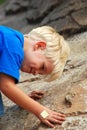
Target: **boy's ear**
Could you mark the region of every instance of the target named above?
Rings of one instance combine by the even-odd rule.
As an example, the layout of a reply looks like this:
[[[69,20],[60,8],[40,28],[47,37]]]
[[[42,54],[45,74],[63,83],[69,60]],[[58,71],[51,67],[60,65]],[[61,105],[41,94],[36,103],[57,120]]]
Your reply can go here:
[[[44,50],[46,47],[46,43],[42,41],[35,43],[34,48],[34,50],[38,50],[39,49]]]

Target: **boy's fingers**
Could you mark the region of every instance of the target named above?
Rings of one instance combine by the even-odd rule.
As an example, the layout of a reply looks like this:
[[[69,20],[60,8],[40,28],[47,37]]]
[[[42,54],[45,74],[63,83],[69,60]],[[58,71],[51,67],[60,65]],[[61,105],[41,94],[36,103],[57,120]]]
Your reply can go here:
[[[54,118],[61,121],[65,121],[65,117],[64,117],[53,115],[53,119]]]
[[[40,99],[41,98],[43,97],[41,96],[40,96],[36,94],[35,93],[34,98]]]
[[[44,123],[50,127],[52,127],[53,129],[54,126],[50,121],[46,120],[42,123]]]
[[[36,95],[34,94],[43,95],[44,93],[45,92],[37,91],[33,91],[28,95]]]
[[[36,94],[40,95],[44,95],[44,92],[40,91],[36,91]]]
[[[40,95],[44,95],[44,92],[40,91],[33,91],[32,90],[31,95],[36,95],[34,94]]]
[[[62,124],[64,122],[53,118],[50,118],[49,121],[56,124]]]
[[[44,121],[44,123],[50,127],[52,127],[53,129],[54,125],[55,124],[59,124],[60,126],[63,122],[64,121],[57,120],[53,118],[51,118],[49,119]]]
[[[59,113],[58,112],[58,116],[63,117],[64,117],[65,119],[66,115]]]
[[[44,94],[44,92],[40,91],[32,91],[28,96],[35,100],[37,99],[41,99]]]
[[[59,117],[64,117],[65,119],[66,116],[64,114],[55,112],[54,115],[61,116]]]

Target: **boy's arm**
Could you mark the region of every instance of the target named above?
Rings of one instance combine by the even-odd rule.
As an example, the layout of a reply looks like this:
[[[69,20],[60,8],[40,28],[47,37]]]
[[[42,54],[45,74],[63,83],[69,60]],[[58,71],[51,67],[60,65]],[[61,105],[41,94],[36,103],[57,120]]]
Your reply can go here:
[[[51,127],[55,127],[54,126],[53,122],[54,123],[62,124],[65,119],[65,116],[62,114],[54,112],[48,109],[32,99],[23,92],[16,86],[15,81],[12,77],[9,76],[4,74],[0,74],[0,90],[10,99],[18,105],[29,111],[33,113],[44,123]],[[46,118],[42,118],[42,116],[40,115],[42,111],[44,111],[45,109],[48,113],[48,117]]]
[[[11,77],[4,74],[0,74],[0,89],[7,97],[20,106],[29,111],[35,114],[36,115],[41,113],[39,112],[42,112],[44,108],[44,107],[37,102],[32,99],[29,97],[23,92],[19,89],[15,83],[15,80]]]

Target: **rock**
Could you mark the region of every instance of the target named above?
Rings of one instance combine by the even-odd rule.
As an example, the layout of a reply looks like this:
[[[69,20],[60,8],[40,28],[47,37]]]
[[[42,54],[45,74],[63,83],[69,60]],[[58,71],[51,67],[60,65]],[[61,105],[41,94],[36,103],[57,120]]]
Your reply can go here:
[[[67,107],[71,107],[72,106],[75,95],[75,93],[68,92],[65,97],[65,104]]]
[[[46,2],[42,0],[37,1],[33,0],[31,3],[31,10],[28,11],[27,14],[26,18],[28,19],[29,23],[32,22],[39,22],[38,19],[41,21],[48,13],[51,9],[57,5],[60,5],[58,4],[62,1],[58,0],[53,0],[55,1],[51,0],[47,0]]]
[[[37,1],[35,0],[15,0],[9,1],[7,1],[7,2],[0,11],[1,16],[0,17],[0,24],[3,24],[19,30],[23,32],[27,33],[27,27],[29,26],[31,29],[37,26],[50,25],[55,28],[57,29],[57,31],[65,37],[68,37],[74,34],[75,34],[86,31],[87,29],[87,0],[51,0],[47,0],[46,2],[42,0]],[[16,24],[19,23],[20,23],[20,25]],[[25,28],[25,31],[22,30]],[[14,19],[15,17],[15,21]],[[19,19],[20,17],[20,21]]]
[[[66,18],[62,18],[58,20],[53,21],[49,23],[48,24],[48,25],[53,27],[57,30],[59,30],[57,31],[65,37],[68,37],[74,33],[76,33],[76,30],[77,32],[80,28],[77,23],[74,22],[73,19],[72,20],[70,16],[66,16]],[[58,25],[59,25],[59,26],[58,27]]]
[[[81,28],[83,32],[84,31],[87,30],[86,26],[84,25],[87,25],[87,12],[86,14],[87,10],[86,9],[87,1],[73,1],[69,0],[71,1],[65,1],[55,8],[48,14],[50,15],[48,15],[42,20],[41,25],[45,25],[47,24],[52,26],[58,30],[58,32],[59,32],[63,35],[65,36],[67,34],[68,37],[69,35],[74,33],[81,32]],[[84,19],[81,19],[81,15],[82,17]],[[77,4],[80,3],[79,5]],[[81,25],[83,26],[80,26]]]
[[[78,11],[71,14],[71,15],[76,22],[80,25],[83,26],[81,25],[86,26],[87,24],[87,12],[86,14],[87,10],[86,8],[83,9]]]
[[[23,90],[26,94],[34,90],[43,90],[45,93],[44,97],[40,100],[37,101],[49,108],[58,112],[62,112],[66,114],[66,120],[63,124],[62,126],[56,125],[54,129],[55,130],[62,130],[75,129],[73,130],[81,129],[86,130],[87,128],[87,0],[49,0],[45,1],[41,0],[36,1],[36,0],[10,0],[0,7],[0,24],[12,27],[25,33],[29,32],[31,29],[42,25],[50,25],[54,27],[58,32],[64,36],[69,44],[71,51],[69,59],[65,67],[63,74],[60,79],[58,79],[50,83],[44,82],[38,78],[38,76],[34,77],[34,76],[23,73],[21,73],[21,78],[18,87]],[[11,101],[6,97],[3,94],[3,98],[5,107],[5,113],[4,117],[0,118],[0,130],[47,130],[51,129],[41,123],[40,122],[34,115],[21,108]],[[71,107],[67,107],[67,102],[70,106]],[[75,94],[74,96],[72,95]]]
[[[5,11],[6,15],[16,14],[17,13],[26,11],[28,7],[29,1],[27,0],[23,0],[15,1],[17,0],[13,0],[11,1],[10,1],[8,5],[6,7]]]
[[[58,112],[61,112],[66,114],[66,120],[63,124],[62,126],[56,125],[54,129],[55,130],[78,129],[76,128],[83,129],[87,129],[87,56],[87,32],[86,32],[78,35],[76,35],[67,39],[71,49],[71,54],[69,59],[65,67],[65,69],[61,78],[54,81],[50,83],[44,82],[39,79],[34,79],[34,77],[26,75],[24,74],[26,73],[21,73],[22,75],[20,82],[18,85],[26,94],[34,90],[43,90],[45,93],[44,97],[40,100],[37,101],[49,108]],[[40,122],[34,115],[18,107],[14,103],[9,100],[3,95],[4,102],[5,108],[6,113],[4,117],[0,119],[0,124],[1,130],[46,130],[44,129],[49,130],[49,128],[41,123]],[[67,108],[67,106],[65,103],[65,98],[68,96],[66,95],[71,95],[70,99],[72,100],[67,100],[71,102],[71,106]],[[72,95],[75,94],[74,96]],[[32,80],[33,78],[33,82]]]

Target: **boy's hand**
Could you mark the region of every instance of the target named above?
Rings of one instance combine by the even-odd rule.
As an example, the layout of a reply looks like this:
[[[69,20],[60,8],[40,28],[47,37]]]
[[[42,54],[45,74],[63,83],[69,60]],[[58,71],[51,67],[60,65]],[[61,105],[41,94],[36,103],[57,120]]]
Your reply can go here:
[[[62,125],[62,124],[65,120],[65,115],[60,113],[58,113],[46,108],[45,111],[46,113],[47,111],[47,114],[45,113],[47,116],[45,118],[41,116],[41,113],[39,118],[41,121],[41,122],[45,123],[47,126],[48,124],[48,126],[53,128],[55,125],[56,124]]]
[[[40,113],[39,117],[37,114],[37,116],[40,120],[42,122],[50,127],[52,127],[52,129],[55,125],[56,124],[62,125],[62,124],[65,120],[65,115],[60,113],[55,112],[45,107],[44,109],[47,113],[47,115],[44,119],[41,115]],[[35,100],[40,99],[41,99],[44,94],[44,92],[40,91],[33,91],[29,94],[29,98],[30,97]]]
[[[41,99],[44,94],[44,92],[40,91],[32,91],[28,96],[35,100],[40,99]]]

